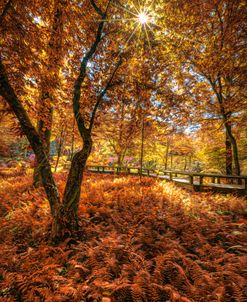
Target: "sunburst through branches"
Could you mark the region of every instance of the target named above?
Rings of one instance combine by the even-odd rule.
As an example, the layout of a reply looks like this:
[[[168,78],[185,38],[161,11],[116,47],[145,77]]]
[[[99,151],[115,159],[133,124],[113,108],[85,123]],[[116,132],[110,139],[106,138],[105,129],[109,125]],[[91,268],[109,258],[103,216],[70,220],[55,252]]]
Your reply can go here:
[[[139,21],[141,24],[146,24],[147,23],[149,18],[147,14],[143,12],[142,12],[138,15]]]
[[[115,7],[125,14],[129,15],[129,18],[114,18],[105,20],[108,22],[124,22],[132,25],[132,29],[129,34],[127,39],[121,47],[120,53],[127,48],[135,34],[139,31],[141,37],[141,33],[143,32],[145,39],[148,43],[149,48],[151,52],[150,32],[154,33],[153,27],[157,27],[157,17],[155,13],[154,5],[156,0],[149,1],[147,0],[142,2],[137,0],[137,5],[133,2],[124,5],[120,3],[121,2],[116,0],[111,2],[111,5]]]

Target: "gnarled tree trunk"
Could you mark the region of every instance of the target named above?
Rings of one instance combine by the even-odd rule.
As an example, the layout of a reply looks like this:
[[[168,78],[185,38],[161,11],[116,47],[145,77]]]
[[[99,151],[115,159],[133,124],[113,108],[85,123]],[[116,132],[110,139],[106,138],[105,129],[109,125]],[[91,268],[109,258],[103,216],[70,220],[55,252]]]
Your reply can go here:
[[[93,56],[102,37],[103,27],[106,17],[106,12],[109,6],[110,0],[104,13],[98,8],[93,0],[90,0],[96,11],[100,14],[101,20],[98,26],[98,30],[93,44],[81,62],[79,73],[74,85],[73,98],[73,109],[78,128],[83,141],[83,148],[73,156],[72,162],[62,202],[60,200],[59,194],[52,173],[45,145],[40,135],[36,130],[10,83],[0,57],[0,95],[4,97],[15,114],[36,156],[40,171],[42,181],[49,203],[53,220],[52,229],[52,239],[59,241],[78,228],[78,211],[83,173],[87,159],[91,151],[92,145],[91,133],[96,113],[102,99],[106,92],[110,87],[115,74],[122,61],[120,60],[114,70],[101,94],[97,98],[96,103],[90,117],[90,124],[88,128],[85,125],[85,121],[80,111],[80,103],[81,87],[86,75],[86,68],[89,60]]]

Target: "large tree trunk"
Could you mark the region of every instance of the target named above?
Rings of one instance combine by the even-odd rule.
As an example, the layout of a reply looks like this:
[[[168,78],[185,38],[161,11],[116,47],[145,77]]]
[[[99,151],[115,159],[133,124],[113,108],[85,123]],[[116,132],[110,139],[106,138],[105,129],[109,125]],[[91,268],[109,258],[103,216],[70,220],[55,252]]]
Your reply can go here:
[[[71,166],[64,193],[63,200],[63,204],[65,210],[63,220],[64,218],[68,229],[71,231],[78,229],[78,211],[80,198],[81,186],[83,178],[83,174],[86,164],[87,159],[90,154],[92,146],[92,141],[91,136],[89,133],[88,136],[84,143],[83,149],[74,154],[72,161]]]

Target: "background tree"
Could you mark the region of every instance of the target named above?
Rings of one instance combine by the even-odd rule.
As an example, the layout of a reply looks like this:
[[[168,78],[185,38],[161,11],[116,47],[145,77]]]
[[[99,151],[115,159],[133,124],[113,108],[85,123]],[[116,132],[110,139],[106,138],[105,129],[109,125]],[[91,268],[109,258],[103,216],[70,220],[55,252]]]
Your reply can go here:
[[[246,110],[245,94],[246,80],[246,63],[245,58],[246,47],[245,15],[245,4],[241,1],[233,1],[224,0],[216,2],[212,1],[199,1],[193,2],[185,1],[181,2],[177,1],[173,8],[167,3],[170,14],[164,21],[167,29],[166,36],[169,45],[174,51],[178,59],[177,61],[181,80],[184,75],[183,86],[190,84],[191,89],[196,82],[201,83],[204,81],[208,91],[208,98],[205,98],[205,93],[202,98],[196,88],[192,90],[193,97],[203,103],[205,108],[204,115],[208,112],[222,121],[226,136],[226,167],[227,173],[231,173],[231,166],[229,162],[231,158],[231,150],[233,153],[234,165],[236,174],[240,174],[240,166],[237,142],[232,130],[236,117],[242,110]],[[174,18],[175,13],[177,17],[178,23]],[[193,77],[193,81],[188,80]]]

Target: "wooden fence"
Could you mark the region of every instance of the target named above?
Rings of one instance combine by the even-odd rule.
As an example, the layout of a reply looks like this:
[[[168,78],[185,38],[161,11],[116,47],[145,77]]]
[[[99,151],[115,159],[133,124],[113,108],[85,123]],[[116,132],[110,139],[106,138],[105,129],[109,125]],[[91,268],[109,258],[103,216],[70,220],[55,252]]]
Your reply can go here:
[[[142,169],[134,167],[125,167],[103,166],[87,166],[85,170],[92,172],[115,174],[137,175],[153,177],[158,178],[163,180],[172,181],[181,186],[192,189],[195,191],[202,191],[209,190],[217,192],[226,193],[235,193],[246,196],[247,194],[247,176],[224,175],[222,174],[213,174],[190,172],[182,171],[160,170],[146,169]]]

